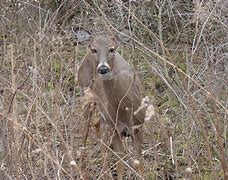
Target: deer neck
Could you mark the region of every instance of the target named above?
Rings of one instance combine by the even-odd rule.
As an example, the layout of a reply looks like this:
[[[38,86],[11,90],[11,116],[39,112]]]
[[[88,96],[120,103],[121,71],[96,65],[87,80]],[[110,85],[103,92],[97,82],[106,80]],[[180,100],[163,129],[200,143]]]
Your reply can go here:
[[[112,78],[108,80],[104,80],[102,83],[104,90],[105,93],[107,98],[111,100],[111,99],[115,98],[116,95],[115,95],[117,91],[116,92],[117,85],[117,81],[115,77]]]

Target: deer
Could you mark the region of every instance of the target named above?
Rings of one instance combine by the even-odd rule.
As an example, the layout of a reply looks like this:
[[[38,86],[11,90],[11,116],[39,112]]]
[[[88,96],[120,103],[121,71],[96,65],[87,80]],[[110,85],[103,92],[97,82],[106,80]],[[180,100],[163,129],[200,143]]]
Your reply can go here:
[[[134,68],[117,52],[118,44],[117,40],[114,36],[106,35],[96,36],[92,42],[88,47],[88,50],[84,58],[80,63],[77,74],[78,84],[83,90],[89,88],[94,96],[95,97],[102,123],[113,129],[112,144],[113,149],[120,159],[116,164],[117,176],[118,179],[122,179],[124,172],[124,163],[122,159],[126,153],[126,150],[123,141],[127,136],[132,138],[133,152],[135,160],[133,162],[133,166],[139,177],[143,178],[142,149],[142,143],[143,137],[142,126],[144,122],[145,110],[144,108],[140,108],[142,100],[144,96],[144,89],[141,81]],[[107,169],[108,164],[103,164]]]

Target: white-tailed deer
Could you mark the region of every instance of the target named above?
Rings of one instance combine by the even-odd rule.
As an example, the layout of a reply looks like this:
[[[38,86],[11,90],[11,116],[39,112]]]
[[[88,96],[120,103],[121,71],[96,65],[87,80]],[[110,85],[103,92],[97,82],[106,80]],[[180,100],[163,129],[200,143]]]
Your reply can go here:
[[[144,95],[143,92],[143,87],[135,71],[117,51],[116,53],[117,45],[115,38],[104,35],[95,38],[93,42],[89,47],[87,54],[81,63],[78,70],[78,82],[80,87],[85,88],[89,87],[94,95],[99,108],[99,111],[102,118],[102,123],[106,123],[113,128],[114,132],[112,139],[112,144],[115,152],[122,158],[126,153],[123,142],[124,136],[131,136],[133,143],[133,150],[135,158],[136,159],[134,165],[136,170],[140,176],[142,176],[143,166],[141,161],[142,143],[142,123],[144,122],[145,110],[142,108],[140,109],[141,102]],[[117,164],[117,171],[118,179],[122,179],[124,171],[123,161],[121,159]]]

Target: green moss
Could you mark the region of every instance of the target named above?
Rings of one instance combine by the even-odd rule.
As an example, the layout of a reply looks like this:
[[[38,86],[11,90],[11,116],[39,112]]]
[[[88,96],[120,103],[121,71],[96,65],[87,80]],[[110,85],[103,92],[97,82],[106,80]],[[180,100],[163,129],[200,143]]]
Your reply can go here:
[[[48,91],[50,91],[54,89],[54,83],[52,81],[48,81],[47,86]]]
[[[150,172],[149,174],[148,172],[148,177],[147,178],[148,180],[152,180],[156,179],[156,174],[154,172]]]
[[[78,49],[77,54],[77,59],[82,60],[84,57],[87,51],[86,48],[82,48],[82,47]]]
[[[212,180],[213,179],[211,175],[211,172],[207,171],[206,171],[202,173],[202,179],[205,180]]]
[[[187,72],[186,56],[186,53],[184,52],[176,53],[175,51],[172,55],[172,56],[175,61],[175,65],[180,69],[185,72]]]

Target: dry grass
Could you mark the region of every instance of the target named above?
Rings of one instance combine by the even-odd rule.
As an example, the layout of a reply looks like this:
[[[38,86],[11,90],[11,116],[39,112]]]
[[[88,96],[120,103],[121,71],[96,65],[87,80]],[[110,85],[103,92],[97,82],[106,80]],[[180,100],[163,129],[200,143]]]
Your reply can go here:
[[[228,116],[228,85],[228,35],[228,4],[227,0],[215,1],[178,1],[164,0],[150,1],[142,0],[130,3],[111,2],[103,0],[95,1],[41,1],[5,1],[0,6],[1,10],[0,15],[0,112],[0,179],[80,179],[102,179],[100,172],[102,165],[100,150],[101,143],[96,136],[95,128],[91,127],[84,147],[85,130],[82,104],[79,97],[80,92],[76,81],[77,67],[85,52],[86,43],[81,43],[75,37],[75,32],[83,29],[92,35],[108,31],[118,36],[121,43],[120,51],[129,62],[136,67],[144,81],[146,93],[157,107],[158,117],[146,122],[144,126],[144,144],[143,151],[145,171],[145,179],[228,179]],[[131,180],[136,174],[126,165],[126,174]],[[123,161],[130,165],[131,155],[131,146],[129,142],[129,153]],[[114,154],[111,169],[115,169]],[[97,117],[95,112],[93,118]]]

